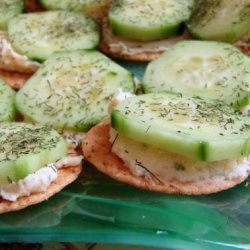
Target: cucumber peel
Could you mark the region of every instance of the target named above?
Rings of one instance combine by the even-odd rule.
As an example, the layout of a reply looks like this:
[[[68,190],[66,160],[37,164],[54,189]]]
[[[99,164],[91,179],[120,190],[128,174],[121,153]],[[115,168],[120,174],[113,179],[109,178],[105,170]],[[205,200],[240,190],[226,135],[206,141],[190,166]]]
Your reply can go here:
[[[62,11],[50,11],[35,13],[22,14],[10,20],[8,30],[9,38],[12,45],[16,51],[27,56],[31,60],[42,62],[48,58],[53,52],[60,51],[64,51],[80,49],[93,49],[97,47],[99,42],[99,28],[95,21],[89,17],[79,12]]]
[[[193,0],[140,0],[133,1],[131,0],[120,0],[118,1],[113,1],[108,15],[109,23],[112,30],[115,35],[135,40],[146,41],[157,40],[169,37],[178,34],[181,28],[181,24],[189,18],[194,2]]]

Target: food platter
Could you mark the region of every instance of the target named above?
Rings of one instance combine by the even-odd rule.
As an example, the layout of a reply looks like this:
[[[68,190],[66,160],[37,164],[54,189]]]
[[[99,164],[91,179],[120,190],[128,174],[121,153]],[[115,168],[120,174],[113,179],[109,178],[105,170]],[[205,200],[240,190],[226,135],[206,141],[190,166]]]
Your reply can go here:
[[[43,242],[47,241],[90,242],[117,243],[122,244],[160,247],[178,249],[250,249],[250,186],[247,181],[230,190],[211,195],[201,196],[188,196],[163,194],[140,190],[115,181],[99,173],[90,164],[85,164],[82,175],[72,184],[55,196],[42,203],[17,212],[1,215],[0,226],[0,242]],[[131,71],[140,79],[143,74],[146,64],[117,61]]]

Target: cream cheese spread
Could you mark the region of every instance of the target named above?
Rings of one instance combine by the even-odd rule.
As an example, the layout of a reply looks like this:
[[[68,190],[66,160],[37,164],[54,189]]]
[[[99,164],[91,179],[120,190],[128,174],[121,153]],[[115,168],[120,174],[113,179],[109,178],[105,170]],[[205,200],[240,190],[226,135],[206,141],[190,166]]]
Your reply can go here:
[[[117,105],[124,100],[128,98],[133,97],[136,95],[134,94],[129,92],[125,92],[120,88],[119,87],[117,95],[112,99],[108,107],[108,113],[111,113],[111,110]]]
[[[213,162],[207,162],[191,160],[186,157],[172,153],[141,143],[135,141],[122,135],[117,133],[115,130],[111,129],[110,134],[110,140],[112,144],[112,152],[113,152],[120,157],[135,176],[143,176],[147,178],[152,178],[162,183],[172,180],[177,180],[183,182],[206,180],[209,179],[216,183],[226,178],[231,179],[239,177],[247,177],[250,172],[250,157],[238,157],[240,158]]]
[[[0,32],[0,68],[6,70],[11,71],[15,71],[23,73],[32,73],[36,71],[41,65],[40,63],[33,61],[29,60],[27,56],[17,53],[13,48],[11,44],[8,40],[6,32]]]
[[[16,201],[20,197],[24,196],[28,196],[33,193],[44,192],[57,177],[58,169],[69,166],[71,167],[78,166],[81,162],[83,158],[82,156],[67,156],[55,163],[51,163],[42,168],[35,172],[16,182],[13,182],[0,188],[0,195],[3,199],[11,201]]]

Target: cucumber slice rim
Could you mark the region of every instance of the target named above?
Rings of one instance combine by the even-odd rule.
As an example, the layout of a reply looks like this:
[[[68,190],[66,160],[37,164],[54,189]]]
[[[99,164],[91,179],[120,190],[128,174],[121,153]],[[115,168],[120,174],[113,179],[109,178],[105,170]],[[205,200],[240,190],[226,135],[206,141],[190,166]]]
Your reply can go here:
[[[147,66],[142,81],[142,89],[144,93],[159,92],[164,92],[180,94],[184,94],[190,96],[197,96],[204,99],[211,100],[221,100],[238,110],[247,106],[250,102],[250,58],[245,55],[239,50],[232,45],[223,42],[211,41],[204,41],[191,40],[187,41],[180,41],[161,55],[155,60],[150,62]]]
[[[188,19],[189,14],[191,14],[191,9],[193,5],[193,1],[189,0],[186,2],[178,1],[178,3],[175,1],[170,0],[169,8],[165,7],[166,8],[161,7],[157,9],[162,12],[165,8],[165,12],[160,13],[158,18],[155,18],[156,14],[155,7],[151,5],[156,3],[149,2],[148,4],[143,3],[142,9],[143,7],[146,10],[140,10],[137,15],[132,15],[127,17],[123,17],[123,14],[128,15],[129,10],[137,10],[140,6],[136,8],[137,4],[140,5],[139,1],[126,3],[126,1],[113,1],[108,13],[108,19],[110,27],[112,31],[115,35],[134,40],[145,41],[149,41],[158,40],[170,37],[176,35],[183,30],[183,26],[184,22]],[[181,5],[183,7],[183,11],[178,10]],[[159,2],[159,5],[164,3]],[[125,10],[129,7],[131,9]],[[166,1],[165,4],[169,4]],[[176,4],[176,6],[172,5]]]
[[[34,61],[43,62],[55,52],[74,50],[80,49],[91,50],[97,48],[100,40],[100,27],[94,19],[78,11],[56,10],[52,11],[29,13],[25,13],[17,16],[10,20],[8,30],[10,43],[16,51],[21,54],[26,55],[29,59]],[[29,35],[32,29],[33,36]],[[35,25],[36,29],[33,29]]]
[[[191,98],[170,94],[165,94],[153,93],[127,99],[114,108],[111,113],[111,125],[117,132],[143,143],[152,145],[162,149],[181,154],[190,158],[203,161],[218,161],[226,159],[235,158],[250,154],[250,140],[249,136],[250,128],[248,117],[240,115],[228,106],[223,105],[223,103],[217,103],[215,104],[203,101],[199,98]],[[199,114],[198,118],[189,114],[188,109],[193,110],[193,115]],[[182,109],[176,110],[177,106],[174,106],[173,99]],[[186,106],[180,105],[179,100],[187,102]],[[178,123],[173,122],[175,116],[179,119]],[[167,101],[171,104],[167,110]],[[215,109],[217,114],[218,118],[214,115]]]
[[[17,181],[36,171],[50,163],[54,163],[63,157],[67,154],[67,144],[63,137],[50,126],[41,124],[37,125],[22,122],[4,123],[0,123],[1,144],[0,165],[0,185],[8,184],[11,181]]]

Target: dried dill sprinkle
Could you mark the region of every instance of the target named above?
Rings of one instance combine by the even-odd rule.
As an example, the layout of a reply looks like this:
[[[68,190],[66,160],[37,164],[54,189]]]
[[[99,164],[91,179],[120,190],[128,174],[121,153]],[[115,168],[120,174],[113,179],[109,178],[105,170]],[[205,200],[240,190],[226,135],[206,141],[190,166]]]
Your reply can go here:
[[[15,113],[15,109],[14,105],[15,99],[15,91],[12,90],[7,84],[0,80],[0,122],[5,121],[11,121],[14,119]]]
[[[249,144],[250,140],[249,136],[250,130],[250,121],[248,116],[237,113],[234,109],[220,101],[209,102],[197,97],[191,97],[169,94],[152,93],[127,99],[114,108],[111,115],[111,122],[112,126],[117,132],[137,141],[154,146],[158,148],[182,155],[194,159],[205,161],[216,161],[234,158],[250,154]],[[181,170],[182,166],[175,166]],[[132,110],[128,114],[127,110]],[[224,150],[229,148],[232,150]]]
[[[157,92],[171,92],[179,95],[181,93],[187,96],[194,96],[213,101],[220,100],[237,109],[243,108],[250,101],[249,92],[249,84],[248,80],[250,75],[250,67],[248,58],[232,45],[225,43],[220,43],[212,41],[183,41],[172,47],[171,51],[164,54],[148,65],[142,82],[142,87],[146,93]],[[167,112],[162,112],[163,116]],[[195,46],[196,50],[192,50]]]
[[[157,176],[152,172],[145,166],[139,161],[136,159],[135,162],[136,162],[136,166],[137,166],[141,168],[145,171],[146,171],[149,176],[158,183],[162,185],[164,185],[164,182],[160,180],[158,176]]]
[[[14,160],[24,155],[35,154],[39,153],[44,150],[49,150],[56,147],[59,142],[62,138],[57,134],[56,136],[50,126],[35,126],[27,124],[19,123],[10,123],[12,124],[4,123],[0,123],[0,136],[1,140],[0,149],[0,162],[9,161]]]
[[[20,111],[24,116],[41,123],[48,123],[61,130],[65,130],[86,131],[94,125],[108,117],[108,106],[113,98],[117,95],[120,89],[125,92],[133,93],[135,91],[134,80],[129,72],[97,51],[71,51],[69,52],[63,52],[55,54],[46,61],[44,65],[31,80],[30,84],[22,89],[17,93],[16,102]]]
[[[175,165],[175,169],[178,171],[185,171],[185,166],[184,165],[180,163],[176,163]]]
[[[48,163],[52,169],[54,163],[63,157],[67,154],[67,144],[63,138],[54,130],[49,125],[35,125],[23,123],[0,123],[0,169],[1,175],[0,182],[0,186],[15,182],[26,177],[28,175],[35,172],[41,168],[45,167]]]
[[[83,0],[72,0],[68,1],[54,0],[41,0],[43,5],[46,9],[52,10],[63,9],[68,10],[81,11],[85,13],[90,13],[94,12],[102,7],[106,6],[109,2],[109,0],[87,0],[89,1]]]
[[[191,33],[194,37],[205,40],[209,40],[229,42],[231,43],[236,41],[249,32],[250,14],[250,6],[249,1],[239,1],[217,0],[197,0],[195,6],[194,10],[189,21],[188,26]]]
[[[112,1],[111,7],[109,11],[109,23],[112,30],[114,34],[125,37],[130,39],[147,41],[150,40],[156,40],[165,38],[178,33],[178,31],[180,28],[181,24],[189,18],[194,2],[193,0],[170,0],[166,1],[162,0],[153,0],[155,1],[147,0],[143,1],[139,0],[134,1],[126,0],[120,0],[116,1]],[[146,28],[148,32],[145,32],[145,26]]]
[[[89,17],[79,12],[66,11],[62,10],[51,11],[35,13],[21,14],[12,19],[9,23],[8,30],[9,38],[13,46],[22,54],[26,55],[29,59],[41,62],[45,60],[54,52],[69,50],[86,49],[93,49],[98,45],[99,39],[99,28],[95,21]]]

